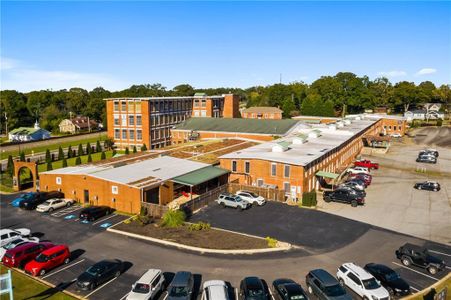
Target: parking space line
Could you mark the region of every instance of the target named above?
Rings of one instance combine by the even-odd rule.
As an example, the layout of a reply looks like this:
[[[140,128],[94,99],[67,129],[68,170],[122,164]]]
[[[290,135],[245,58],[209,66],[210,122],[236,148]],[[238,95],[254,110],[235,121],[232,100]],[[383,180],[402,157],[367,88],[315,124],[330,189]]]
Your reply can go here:
[[[118,215],[116,214],[111,215],[110,217],[102,219],[94,223],[91,224],[94,225],[107,220],[112,218]]]
[[[107,282],[102,285],[94,290],[90,293],[84,296],[83,299],[86,299],[93,294],[104,287],[105,286],[107,285],[118,278],[119,277],[116,277]]]
[[[164,298],[161,300],[166,300],[166,299],[168,296],[168,292],[166,292]]]
[[[421,290],[414,288],[414,287],[410,285],[410,288],[414,290],[415,292],[419,292]]]
[[[401,267],[409,270],[424,276],[432,279],[436,281],[440,280],[436,278],[423,273],[410,268],[398,263],[394,262],[391,262],[394,264]]]
[[[238,300],[239,299],[238,296],[238,289],[236,288],[234,288],[235,292],[235,299]]]
[[[124,299],[128,296],[130,292],[129,292],[126,294],[121,298],[118,300],[123,300]]]
[[[427,250],[430,252],[438,254],[447,256],[451,257],[451,254],[448,254],[432,250]]]
[[[270,287],[268,287],[269,292],[271,296],[272,300],[276,300],[275,299],[273,295]]]
[[[50,273],[45,276],[42,277],[42,279],[44,279],[48,277],[56,274],[62,271],[78,264],[84,261],[86,259],[83,259],[79,261],[72,264],[68,265],[65,267],[54,272]]]
[[[62,210],[52,213],[51,216],[58,217],[60,217],[74,212],[83,208],[84,207],[80,207],[74,206],[72,207],[66,208]]]

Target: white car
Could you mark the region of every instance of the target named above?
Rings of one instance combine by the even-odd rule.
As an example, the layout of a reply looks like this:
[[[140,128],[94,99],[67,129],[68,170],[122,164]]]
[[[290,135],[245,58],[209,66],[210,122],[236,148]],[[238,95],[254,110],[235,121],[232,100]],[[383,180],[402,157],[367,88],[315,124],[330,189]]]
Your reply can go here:
[[[349,168],[348,171],[349,173],[356,174],[361,173],[368,174],[370,173],[368,169],[369,168],[364,167],[356,166],[355,167]]]
[[[265,198],[254,193],[249,191],[241,190],[236,192],[236,195],[252,204],[256,204],[259,206],[261,206],[265,204],[266,202]]]
[[[402,137],[400,133],[394,133],[390,135],[391,137],[396,138],[401,138]]]
[[[362,299],[377,300],[389,300],[390,298],[389,292],[384,288],[377,279],[361,267],[352,263],[346,263],[338,268],[337,273],[337,277],[339,281],[342,286],[346,286],[352,290],[359,295]]]
[[[16,239],[7,244],[0,248],[0,262],[7,250],[12,249],[19,246],[30,242],[34,243],[38,243],[39,242],[39,238],[35,237],[31,237],[27,238],[20,237]]]
[[[204,282],[203,287],[202,297],[201,300],[229,300],[228,289],[228,288],[225,282],[221,280],[212,280]]]
[[[132,285],[132,289],[127,296],[126,300],[143,300],[154,299],[157,294],[163,290],[164,286],[164,280],[165,282],[164,276],[161,270],[155,269],[150,269],[145,272],[137,282]]]
[[[58,209],[71,206],[74,202],[75,201],[71,199],[67,199],[58,198],[54,199],[51,199],[47,200],[43,203],[37,206],[36,211],[41,212],[49,212],[49,213],[57,209]]]
[[[16,239],[20,237],[25,237],[29,236],[31,232],[30,229],[22,228],[18,229],[1,229],[0,232],[0,247],[2,247]]]

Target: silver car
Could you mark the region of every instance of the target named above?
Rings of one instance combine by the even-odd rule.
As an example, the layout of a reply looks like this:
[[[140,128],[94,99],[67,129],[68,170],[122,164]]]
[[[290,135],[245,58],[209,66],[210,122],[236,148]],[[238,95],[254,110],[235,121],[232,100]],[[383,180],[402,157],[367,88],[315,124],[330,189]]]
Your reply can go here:
[[[246,209],[252,205],[248,202],[249,201],[244,200],[240,197],[239,196],[228,193],[222,193],[217,200],[215,200],[218,204],[224,208],[227,207],[237,208],[242,210]]]

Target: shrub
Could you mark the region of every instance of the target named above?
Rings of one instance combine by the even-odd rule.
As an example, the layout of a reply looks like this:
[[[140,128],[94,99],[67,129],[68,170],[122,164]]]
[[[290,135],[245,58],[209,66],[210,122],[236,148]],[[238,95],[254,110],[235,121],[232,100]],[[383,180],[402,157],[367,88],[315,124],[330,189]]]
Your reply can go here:
[[[148,215],[148,211],[146,207],[142,206],[140,210],[140,216],[146,216]]]
[[[77,157],[75,161],[75,165],[80,165],[81,163],[81,158],[79,157]]]
[[[211,229],[211,225],[209,223],[199,222],[198,223],[190,224],[188,228],[191,231],[198,231],[207,230]]]
[[[7,173],[12,176],[13,176],[14,172],[14,162],[12,156],[13,155],[9,155],[8,158],[7,169]]]
[[[163,216],[161,224],[163,227],[167,227],[172,228],[178,227],[184,224],[186,217],[184,212],[180,210],[168,210]]]
[[[102,160],[106,159],[106,155],[104,151],[103,152],[102,150],[100,159]]]
[[[46,149],[45,160],[47,163],[50,162],[51,162],[51,157],[50,150],[48,149]]]
[[[316,192],[307,192],[309,193],[304,193],[302,196],[302,206],[308,207],[315,206],[317,205]]]
[[[89,163],[92,162],[92,158],[91,154],[88,154],[87,162]]]
[[[137,220],[138,223],[142,226],[148,225],[149,224],[153,222],[153,219],[151,217],[147,216],[139,216]]]
[[[131,219],[127,219],[122,223],[126,224],[130,224],[131,223]]]
[[[51,162],[47,162],[47,171],[49,171],[53,170],[52,163]]]
[[[142,153],[143,152],[147,150],[147,147],[145,143],[144,143],[142,147],[141,148]]]
[[[130,154],[129,153],[129,149],[130,148],[126,147],[125,152],[126,155]]]
[[[133,147],[133,153],[137,153],[137,149],[135,145]]]
[[[268,236],[268,237],[265,238],[266,242],[267,240],[268,247],[273,248],[277,247],[277,243],[279,242],[275,239]]]
[[[71,146],[69,146],[67,152],[67,158],[71,158],[73,155],[73,151]]]
[[[441,127],[443,123],[443,120],[440,118],[438,118],[436,122],[436,125],[439,127]]]
[[[80,156],[84,155],[84,152],[82,144],[79,144],[78,149],[78,154],[77,152],[78,156]]]
[[[68,166],[66,158],[63,158],[62,167],[64,168]]]
[[[61,160],[65,158],[64,152],[61,146],[60,146],[58,150],[58,160]]]
[[[97,140],[96,145],[96,152],[100,152],[102,150],[101,147],[100,142],[101,141]]]
[[[117,153],[116,149],[113,149],[112,154],[112,156],[115,156]]]
[[[92,153],[92,149],[90,143],[88,142],[86,146],[86,154],[91,154]]]

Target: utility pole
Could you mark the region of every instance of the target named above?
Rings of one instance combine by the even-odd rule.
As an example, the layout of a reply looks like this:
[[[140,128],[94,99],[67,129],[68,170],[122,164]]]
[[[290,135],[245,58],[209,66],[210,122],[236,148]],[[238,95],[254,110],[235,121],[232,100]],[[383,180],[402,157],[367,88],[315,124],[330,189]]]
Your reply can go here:
[[[280,76],[279,81],[280,79],[279,83],[282,84],[282,73],[280,73]]]
[[[4,112],[5,120],[5,133],[7,137],[8,135],[8,121],[7,114],[8,113]]]

